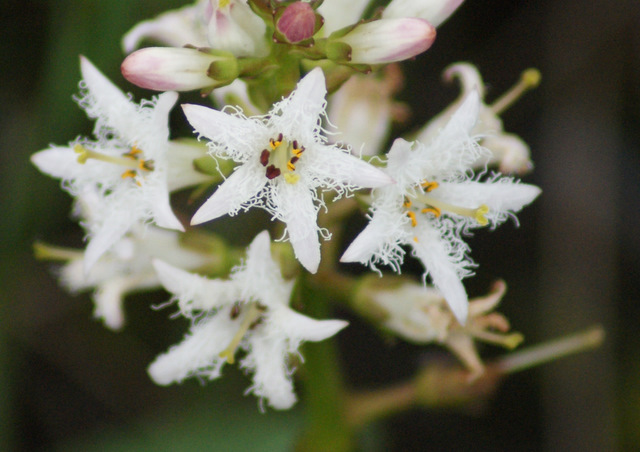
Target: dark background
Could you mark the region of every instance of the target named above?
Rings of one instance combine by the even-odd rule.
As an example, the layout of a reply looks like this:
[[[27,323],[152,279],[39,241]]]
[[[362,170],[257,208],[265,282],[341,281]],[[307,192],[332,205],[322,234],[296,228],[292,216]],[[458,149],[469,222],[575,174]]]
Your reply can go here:
[[[506,129],[521,135],[531,146],[535,169],[525,180],[542,186],[543,196],[519,216],[521,228],[508,224],[493,232],[479,232],[471,241],[474,260],[480,264],[476,277],[465,281],[470,295],[482,295],[496,278],[504,277],[510,288],[500,308],[531,344],[602,323],[608,336],[602,349],[511,376],[488,403],[471,410],[430,412],[414,410],[371,426],[362,437],[364,450],[596,451],[640,449],[640,235],[638,231],[640,212],[640,4],[636,1],[547,1],[469,0],[439,29],[436,43],[427,53],[406,64],[407,88],[399,96],[413,107],[413,122],[396,130],[405,133],[437,113],[457,96],[457,89],[441,83],[440,73],[452,61],[469,61],[478,65],[489,87],[490,101],[514,84],[522,70],[532,66],[541,69],[544,83],[503,115]],[[305,401],[289,412],[260,414],[255,399],[242,397],[248,378],[229,368],[222,379],[202,387],[195,381],[167,388],[156,387],[146,376],[146,366],[156,355],[181,338],[188,324],[182,320],[168,320],[168,312],[149,310],[150,305],[167,298],[160,292],[127,298],[128,326],[119,334],[107,330],[91,318],[92,306],[87,295],[71,297],[58,287],[50,264],[34,261],[30,246],[36,238],[60,245],[81,246],[82,232],[68,218],[70,198],[59,190],[58,182],[41,175],[29,164],[29,155],[53,143],[64,144],[81,134],[90,134],[93,125],[71,99],[79,79],[78,54],[86,55],[118,85],[140,98],[149,94],[128,85],[119,74],[121,35],[139,21],[184,3],[174,0],[143,0],[128,2],[113,0],[4,0],[0,8],[0,172],[1,227],[0,303],[0,450],[288,450],[299,429]],[[352,325],[339,339],[349,385],[361,389],[378,387],[410,377],[417,364],[440,350],[435,347],[420,348],[402,343],[390,344],[366,325],[352,319]],[[499,354],[494,348],[485,347],[485,356]]]

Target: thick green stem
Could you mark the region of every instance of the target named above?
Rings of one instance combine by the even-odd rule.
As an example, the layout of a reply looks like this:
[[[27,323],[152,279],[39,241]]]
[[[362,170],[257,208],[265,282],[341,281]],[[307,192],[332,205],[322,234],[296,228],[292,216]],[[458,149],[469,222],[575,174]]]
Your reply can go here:
[[[303,353],[305,360],[303,381],[305,402],[307,413],[307,428],[297,444],[296,450],[302,452],[340,452],[353,450],[354,446],[352,427],[347,423],[345,406],[346,398],[339,364],[336,344],[334,338],[324,341],[305,344]],[[331,314],[329,305],[320,291],[311,291],[307,285],[302,285],[301,289],[306,308],[306,314],[318,319],[328,318]]]

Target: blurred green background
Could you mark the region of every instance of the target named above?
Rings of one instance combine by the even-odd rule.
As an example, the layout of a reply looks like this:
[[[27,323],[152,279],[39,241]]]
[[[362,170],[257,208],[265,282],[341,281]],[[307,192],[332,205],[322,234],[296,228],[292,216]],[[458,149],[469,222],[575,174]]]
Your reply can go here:
[[[479,232],[471,241],[474,260],[480,264],[476,277],[466,282],[470,295],[483,294],[495,278],[503,277],[510,287],[501,308],[530,344],[601,323],[609,334],[602,349],[511,377],[492,399],[472,411],[411,411],[370,427],[362,438],[362,450],[507,450],[511,451],[572,450],[640,450],[640,233],[640,3],[634,0],[612,2],[469,0],[439,29],[436,43],[427,53],[406,64],[407,86],[400,96],[414,111],[412,122],[395,128],[397,133],[409,132],[445,107],[457,94],[456,88],[443,85],[439,75],[449,63],[464,60],[479,65],[493,99],[513,84],[523,69],[534,66],[542,70],[544,84],[503,115],[507,130],[520,134],[531,146],[536,169],[526,180],[544,188],[542,197],[519,216],[521,228],[509,224],[494,232]],[[185,3],[177,0],[3,0],[1,5],[0,166],[1,231],[0,302],[0,450],[155,450],[289,451],[303,423],[304,399],[290,412],[260,414],[256,399],[242,395],[250,380],[234,369],[226,369],[224,378],[204,386],[195,381],[167,388],[156,387],[146,376],[147,363],[182,337],[188,323],[148,307],[165,299],[161,292],[131,296],[126,302],[128,325],[120,334],[109,331],[91,317],[92,307],[87,295],[71,297],[58,287],[50,264],[34,261],[30,245],[37,239],[58,245],[81,246],[83,233],[69,219],[70,198],[59,190],[59,183],[38,173],[29,163],[29,155],[53,143],[64,144],[94,127],[72,100],[79,80],[78,54],[83,54],[120,86],[140,98],[149,94],[128,85],[119,74],[121,35],[139,21]],[[371,328],[344,312],[337,312],[352,324],[338,339],[348,387],[360,389],[375,388],[408,378],[424,360],[444,358],[439,348],[386,342]],[[497,355],[495,348],[483,348],[487,356]],[[171,119],[177,124],[183,120],[176,111]]]

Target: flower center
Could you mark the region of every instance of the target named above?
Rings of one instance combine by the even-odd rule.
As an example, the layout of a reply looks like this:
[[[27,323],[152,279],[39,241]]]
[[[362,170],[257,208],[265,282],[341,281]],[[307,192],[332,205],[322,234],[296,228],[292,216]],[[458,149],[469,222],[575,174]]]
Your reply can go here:
[[[245,315],[238,330],[227,347],[223,351],[219,353],[219,357],[226,359],[227,363],[233,364],[235,360],[235,353],[242,339],[246,333],[260,322],[261,316],[267,308],[256,303],[251,303],[248,311]],[[240,304],[236,302],[231,309],[230,316],[232,320],[236,319],[240,314]]]
[[[305,150],[303,146],[299,146],[297,140],[289,141],[283,139],[283,135],[281,132],[276,139],[271,138],[269,141],[269,148],[262,151],[260,155],[260,162],[266,169],[265,175],[270,180],[282,175],[287,183],[292,184],[296,184],[300,178],[299,174],[295,173],[296,168],[296,164]]]
[[[77,161],[83,165],[88,159],[92,159],[114,164],[127,168],[122,174],[122,179],[130,178],[134,178],[138,175],[138,171],[143,172],[149,172],[154,170],[154,160],[145,160],[141,158],[143,152],[134,145],[129,152],[121,154],[123,156],[113,156],[100,153],[86,148],[79,144],[74,145],[74,152],[78,153]],[[135,182],[140,185],[139,181]]]
[[[403,206],[406,210],[406,215],[410,218],[412,227],[416,227],[418,223],[418,215],[432,215],[437,218],[440,217],[443,211],[475,219],[481,225],[487,225],[488,221],[485,216],[489,212],[489,208],[485,203],[474,209],[462,207],[447,203],[426,194],[440,187],[438,183],[434,181],[424,181],[421,185],[424,192],[413,196],[406,196]],[[417,242],[417,237],[413,239]]]

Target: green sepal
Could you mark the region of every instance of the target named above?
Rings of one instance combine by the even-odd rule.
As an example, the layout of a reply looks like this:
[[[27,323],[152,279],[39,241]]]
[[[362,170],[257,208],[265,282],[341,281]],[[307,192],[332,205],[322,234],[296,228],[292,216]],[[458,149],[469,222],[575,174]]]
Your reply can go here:
[[[325,50],[327,58],[332,61],[339,63],[347,63],[351,61],[352,50],[351,46],[345,43],[340,41],[336,41],[328,40],[326,44]]]

